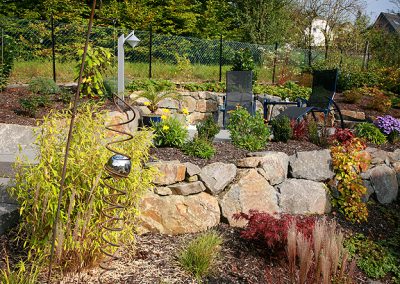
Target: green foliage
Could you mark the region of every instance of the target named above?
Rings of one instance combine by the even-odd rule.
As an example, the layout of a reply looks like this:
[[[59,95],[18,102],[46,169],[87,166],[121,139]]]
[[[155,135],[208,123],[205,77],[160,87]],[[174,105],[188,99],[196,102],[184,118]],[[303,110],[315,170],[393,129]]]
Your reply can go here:
[[[287,116],[283,116],[278,118],[274,119],[270,122],[275,141],[287,142],[288,140],[292,138],[293,132],[291,127],[290,120]]]
[[[135,80],[129,83],[127,87],[126,88],[131,91],[135,91],[148,90],[153,87],[155,90],[163,91],[174,90],[176,89],[176,84],[169,80],[162,80],[146,79],[142,79],[140,80]]]
[[[370,161],[367,156],[363,155],[360,151],[365,149],[365,144],[357,138],[352,138],[352,139],[342,144],[338,144],[331,147],[331,151],[332,163],[335,174],[335,179],[337,183],[337,187],[332,192],[332,204],[338,208],[340,212],[344,214],[345,218],[352,222],[361,222],[367,220],[368,210],[365,203],[363,203],[361,198],[366,194],[367,190],[362,181],[360,173],[368,168]]]
[[[105,73],[111,65],[112,54],[108,49],[100,47],[93,48],[88,46],[87,52],[85,60],[85,64],[82,81],[81,88],[81,95],[84,97],[94,97],[105,98],[104,88],[104,77]],[[81,62],[79,62],[76,67],[78,75],[81,67]],[[82,56],[84,50],[78,50],[78,56]],[[79,77],[79,74],[76,79],[76,81]]]
[[[67,172],[65,182],[64,193],[61,200],[61,208],[56,239],[55,256],[53,266],[68,271],[74,271],[98,261],[101,255],[100,251],[101,239],[99,224],[105,221],[105,216],[101,213],[101,209],[108,204],[103,203],[102,196],[111,193],[104,183],[105,174],[103,167],[112,154],[104,146],[106,141],[120,138],[114,138],[115,133],[104,129],[106,113],[100,110],[101,105],[84,104],[79,107],[72,135]],[[37,164],[28,166],[21,160],[16,160],[15,175],[16,185],[9,190],[11,195],[15,197],[20,205],[20,220],[19,235],[28,254],[28,262],[35,256],[45,260],[49,256],[52,233],[56,214],[65,146],[68,129],[67,124],[71,119],[71,110],[65,110],[61,112],[52,112],[43,119],[43,123],[37,133],[36,144],[39,150],[40,159]],[[132,165],[134,169],[126,179],[109,179],[108,183],[116,188],[126,189],[127,193],[126,197],[121,197],[118,201],[127,206],[122,216],[127,220],[123,232],[113,232],[109,237],[110,241],[132,240],[135,227],[134,219],[138,212],[137,203],[142,193],[151,186],[154,170],[141,168],[141,164],[147,159],[152,137],[151,133],[147,131],[136,132],[133,139],[119,144],[113,144],[116,150],[130,156]]]
[[[225,83],[223,82],[206,82],[204,83],[186,83],[182,85],[183,88],[192,92],[197,91],[201,91],[220,92],[225,92]]]
[[[176,147],[181,148],[186,141],[188,137],[188,131],[186,127],[185,123],[181,122],[177,117],[164,115],[163,114],[161,122],[153,123],[152,126],[154,130],[154,145],[158,147]]]
[[[113,95],[118,93],[118,83],[117,79],[113,78],[106,78],[104,81],[104,85],[105,97],[109,99],[112,99]]]
[[[311,93],[311,88],[300,86],[293,82],[289,81],[282,85],[273,86],[271,85],[255,85],[253,92],[256,94],[266,94],[270,95],[277,96],[283,99],[287,99],[291,101],[295,101],[298,98],[308,99]]]
[[[2,37],[2,59],[0,63],[0,91],[2,91],[7,84],[10,75],[13,67],[14,59],[13,48],[14,50],[14,41],[11,36],[6,35]]]
[[[364,123],[360,123],[355,126],[355,130],[357,137],[364,138],[369,142],[373,143],[377,145],[380,145],[386,142],[386,138],[384,134],[373,124],[372,123],[362,122]]]
[[[49,96],[45,95],[34,95],[27,98],[23,98],[19,100],[20,105],[22,110],[32,117],[35,117],[37,111],[39,107],[44,107],[49,106],[50,102]]]
[[[241,107],[239,107],[235,110],[230,112],[230,116],[229,121],[227,128],[229,129],[233,145],[237,146],[237,147],[252,151],[256,151],[264,148],[269,140],[270,132],[266,124],[264,124],[264,120],[260,112],[258,112],[253,116],[250,115],[248,111]]]
[[[187,271],[193,274],[200,283],[201,279],[209,274],[212,268],[215,264],[216,259],[219,255],[221,247],[223,240],[221,236],[215,232],[211,231],[203,234],[198,237],[189,243],[185,249],[182,249],[178,256],[178,260],[181,266]]]
[[[390,272],[391,272],[398,276],[399,274],[400,264],[398,258],[389,250],[383,246],[378,243],[371,240],[367,238],[362,234],[356,234],[350,238],[345,241],[345,245],[351,255],[358,255],[357,264],[366,274],[368,277],[375,278],[382,278],[386,276]]]
[[[159,108],[158,104],[163,100],[168,98],[180,100],[181,96],[177,93],[173,91],[166,91],[162,89],[165,88],[161,85],[149,85],[147,90],[144,91],[136,95],[135,99],[143,98],[147,100],[144,103],[144,105],[147,106],[151,113],[155,113],[158,109]]]
[[[195,137],[192,141],[189,141],[185,143],[182,147],[183,152],[188,155],[201,158],[204,159],[208,159],[212,158],[215,154],[216,151],[211,142],[207,140],[203,139],[199,137]]]
[[[322,146],[322,145],[326,145],[326,137],[323,136],[323,133],[320,133],[320,130],[318,129],[318,125],[316,121],[314,120],[310,120],[308,121],[307,122],[307,127],[308,139],[311,143]]]
[[[244,49],[237,52],[236,51],[233,62],[232,71],[252,71],[253,73],[252,77],[253,83],[257,80],[257,75],[256,68],[252,54],[248,48]]]
[[[36,77],[31,80],[28,87],[31,92],[35,94],[40,94],[45,95],[56,94],[60,93],[60,89],[54,81],[54,80],[47,78],[40,77]]]
[[[197,133],[198,137],[206,140],[212,142],[215,136],[219,133],[220,129],[220,128],[217,123],[215,123],[214,119],[212,116],[208,116],[205,121],[200,122],[196,125]]]
[[[5,262],[6,266],[4,269],[0,269],[0,283],[5,284],[34,284],[38,283],[37,281],[39,273],[39,265],[35,262],[30,262],[28,267],[25,262],[21,261],[20,260],[14,268],[15,269],[11,269],[8,257],[7,253],[5,256]]]

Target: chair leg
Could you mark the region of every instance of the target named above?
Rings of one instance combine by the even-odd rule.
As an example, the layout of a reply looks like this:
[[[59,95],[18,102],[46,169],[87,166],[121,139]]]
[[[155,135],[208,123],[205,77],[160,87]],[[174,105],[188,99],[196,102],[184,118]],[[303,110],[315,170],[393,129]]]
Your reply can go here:
[[[339,115],[341,128],[343,129],[345,128],[344,126],[344,122],[340,109],[336,103],[335,101],[332,101],[334,106],[337,111]]]

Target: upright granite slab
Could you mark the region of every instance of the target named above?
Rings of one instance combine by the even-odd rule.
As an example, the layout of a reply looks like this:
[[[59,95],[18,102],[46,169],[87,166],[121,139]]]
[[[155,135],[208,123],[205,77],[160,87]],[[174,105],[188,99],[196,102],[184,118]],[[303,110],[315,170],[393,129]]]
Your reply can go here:
[[[334,173],[332,167],[332,161],[329,149],[328,151],[326,148],[325,150],[297,152],[297,153],[289,157],[289,175],[294,178],[311,180],[314,181],[325,181],[333,177]]]

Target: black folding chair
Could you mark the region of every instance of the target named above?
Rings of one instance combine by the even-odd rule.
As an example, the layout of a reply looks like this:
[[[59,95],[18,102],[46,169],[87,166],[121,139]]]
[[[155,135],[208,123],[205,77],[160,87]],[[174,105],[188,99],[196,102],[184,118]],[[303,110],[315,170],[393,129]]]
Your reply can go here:
[[[255,112],[255,101],[254,96],[252,90],[252,71],[228,71],[226,74],[226,95],[224,99],[224,103],[222,108],[220,109],[223,113],[223,123],[224,129],[229,122],[229,111],[235,110],[238,105],[246,109],[252,116]]]
[[[299,120],[306,116],[308,113],[312,113],[315,119],[315,112],[323,112],[325,119],[329,113],[333,110],[338,113],[340,119],[341,127],[344,128],[344,124],[342,115],[338,106],[334,100],[338,77],[338,69],[332,70],[314,71],[313,76],[312,91],[309,100],[299,99],[296,103],[274,102],[264,101],[264,114],[269,105],[284,104],[295,104],[298,106],[292,106],[287,108],[277,116],[279,117],[284,116],[290,117],[288,118]]]

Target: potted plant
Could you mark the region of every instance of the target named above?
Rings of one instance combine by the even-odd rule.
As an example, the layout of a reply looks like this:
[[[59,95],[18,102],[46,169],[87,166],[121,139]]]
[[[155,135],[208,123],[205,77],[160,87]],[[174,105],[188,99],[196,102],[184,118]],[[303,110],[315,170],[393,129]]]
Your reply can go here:
[[[159,86],[149,85],[147,90],[141,93],[136,96],[136,100],[140,98],[146,99],[144,105],[149,109],[151,113],[142,115],[142,121],[144,126],[151,126],[151,122],[161,122],[161,115],[156,113],[159,107],[159,103],[163,100],[168,98],[180,100],[180,95],[172,91],[164,90],[163,86]]]

